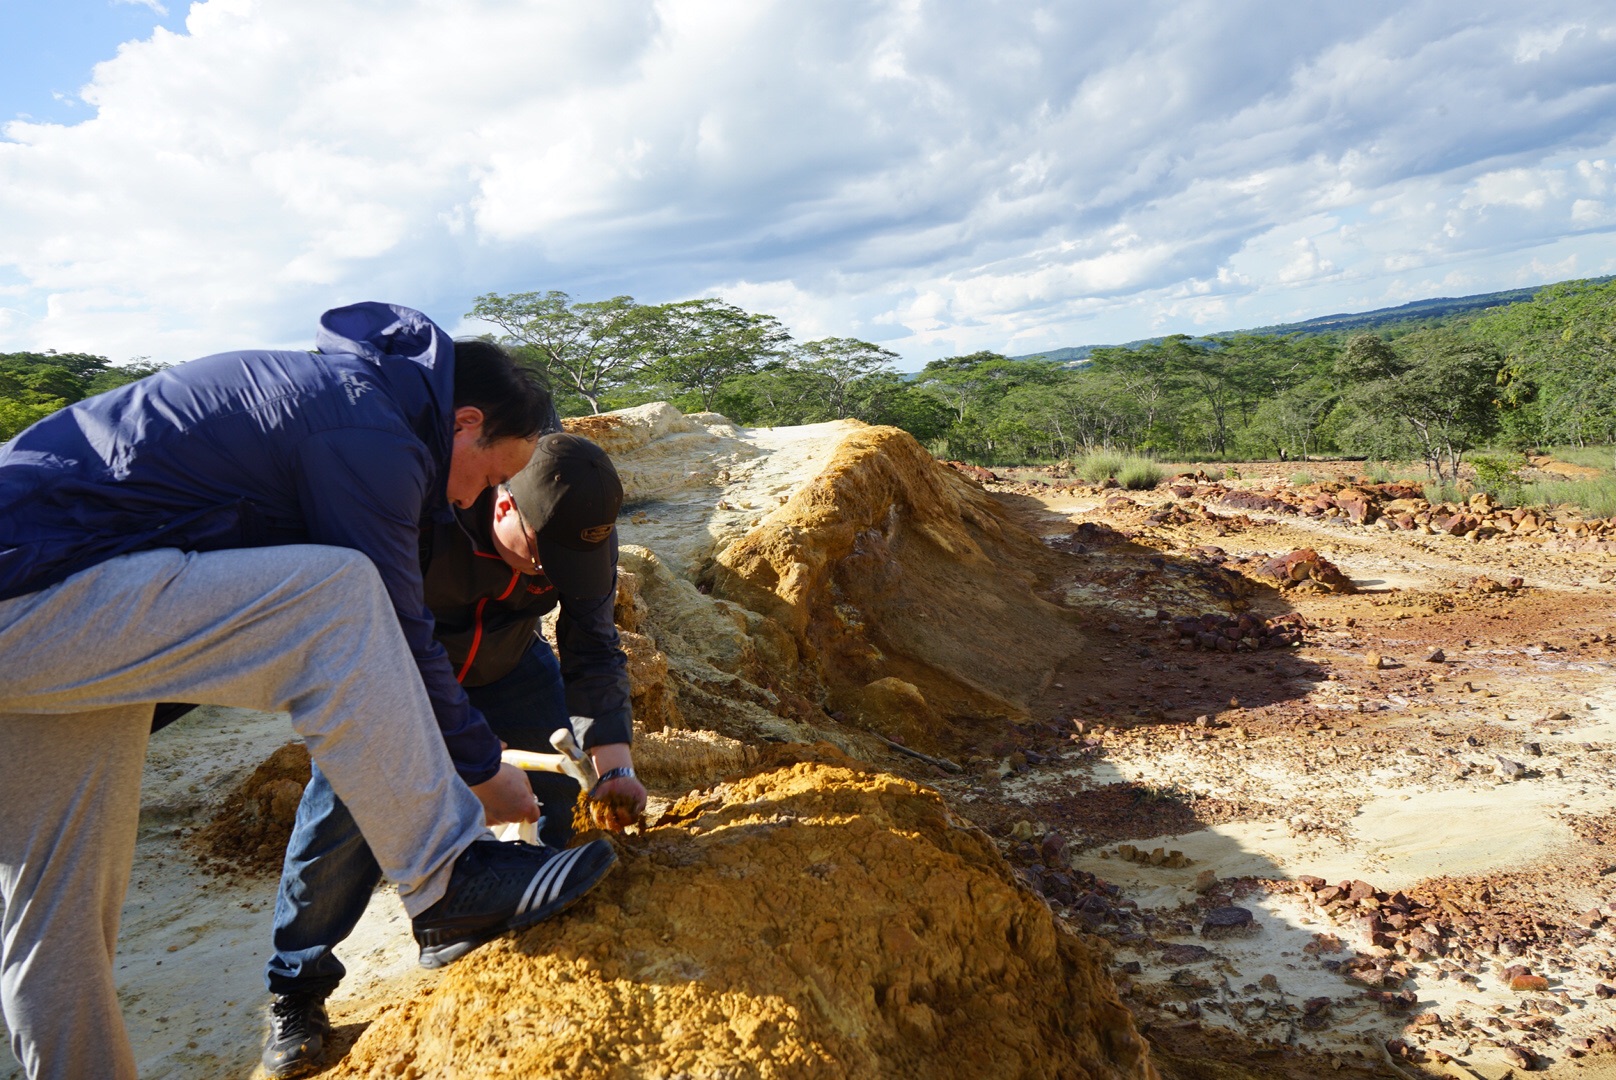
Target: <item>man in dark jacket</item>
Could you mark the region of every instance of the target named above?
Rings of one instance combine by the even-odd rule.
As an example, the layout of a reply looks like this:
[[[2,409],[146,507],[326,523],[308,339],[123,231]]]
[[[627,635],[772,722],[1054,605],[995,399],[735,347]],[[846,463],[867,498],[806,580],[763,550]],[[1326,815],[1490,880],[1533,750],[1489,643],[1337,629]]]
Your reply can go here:
[[[495,935],[545,918],[579,898],[615,861],[604,842],[565,851],[491,842],[484,822],[538,816],[525,776],[500,766],[498,741],[468,702],[432,632],[418,565],[419,529],[511,477],[529,458],[549,404],[506,358],[458,347],[419,311],[361,303],[323,315],[315,352],[242,352],[206,357],[68,407],[0,446],[0,872],[0,998],[14,1051],[31,1077],[134,1077],[134,1062],[111,977],[118,919],[132,861],[142,760],[155,702],[182,701],[287,711],[325,776],[351,812],[386,876],[397,883],[427,964],[446,963]]]
[[[601,826],[619,830],[638,818],[647,797],[632,769],[632,724],[626,662],[614,622],[617,540],[614,526],[623,490],[608,456],[587,438],[559,433],[542,436],[531,462],[506,486],[485,491],[472,506],[422,532],[425,596],[455,675],[499,738],[514,749],[551,753],[549,736],[575,716],[590,718],[580,740],[602,776],[589,802]],[[324,1003],[346,972],[333,950],[357,927],[381,873],[351,816],[316,766],[303,795],[288,847],[275,908],[272,955],[266,966],[266,986],[275,995],[262,1065],[274,1077],[298,1076],[317,1064],[330,1029]],[[578,784],[566,776],[536,772],[528,775],[543,810],[540,838],[548,846],[562,848],[571,839]],[[556,634],[561,662],[537,630],[540,619],[560,604]]]

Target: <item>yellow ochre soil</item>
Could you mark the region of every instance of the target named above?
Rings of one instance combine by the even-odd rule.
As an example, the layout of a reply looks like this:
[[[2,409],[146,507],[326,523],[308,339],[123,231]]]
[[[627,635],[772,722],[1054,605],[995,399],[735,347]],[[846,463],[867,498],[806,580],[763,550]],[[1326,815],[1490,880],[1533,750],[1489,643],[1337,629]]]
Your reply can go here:
[[[937,793],[895,776],[870,770],[823,745],[775,751],[773,766],[677,802],[641,835],[620,841],[621,864],[575,910],[520,935],[485,947],[449,969],[436,987],[384,1014],[364,1034],[331,1077],[899,1077],[1033,1077],[1150,1078],[1157,1074],[1096,953],[1079,938],[1059,931],[1047,906],[1018,884],[989,837],[950,814]]]

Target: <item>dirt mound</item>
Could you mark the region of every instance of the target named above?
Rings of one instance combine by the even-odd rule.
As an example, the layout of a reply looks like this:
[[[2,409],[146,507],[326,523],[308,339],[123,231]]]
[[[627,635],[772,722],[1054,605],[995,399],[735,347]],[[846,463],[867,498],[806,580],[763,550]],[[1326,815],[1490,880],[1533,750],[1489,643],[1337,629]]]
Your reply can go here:
[[[621,850],[623,862],[579,908],[512,941],[495,942],[452,967],[433,990],[383,1016],[362,1035],[333,1077],[722,1076],[791,1077],[1156,1077],[1156,1071],[1098,956],[1079,939],[1058,929],[1047,907],[1018,884],[986,835],[953,819],[936,793],[894,776],[865,770],[826,747],[805,748],[742,780],[687,797]]]
[[[874,724],[890,715],[889,679],[899,679],[919,692],[916,700],[950,723],[1024,717],[1028,700],[1046,685],[1056,664],[1083,646],[1074,615],[1037,595],[1041,576],[1050,570],[1054,555],[1043,543],[1010,521],[997,501],[974,483],[935,461],[910,435],[896,428],[866,427],[846,435],[817,475],[716,558],[711,593],[766,617],[791,635],[799,661],[795,688],[803,696]],[[922,749],[947,749],[960,732],[944,726],[919,735]],[[919,723],[902,732],[910,743],[931,717],[922,709]]]
[[[303,790],[310,777],[310,757],[302,742],[293,742],[274,751],[225,801],[211,821],[190,839],[195,848],[214,869],[262,873],[279,872]]]

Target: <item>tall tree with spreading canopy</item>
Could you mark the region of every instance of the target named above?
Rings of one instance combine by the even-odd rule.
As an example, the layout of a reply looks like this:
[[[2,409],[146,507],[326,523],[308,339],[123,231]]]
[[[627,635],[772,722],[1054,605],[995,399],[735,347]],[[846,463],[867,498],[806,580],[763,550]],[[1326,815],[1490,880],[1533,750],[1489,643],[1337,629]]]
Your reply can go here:
[[[751,313],[717,299],[701,299],[660,305],[650,314],[649,341],[658,358],[653,362],[654,374],[675,391],[694,395],[703,411],[711,409],[716,396],[726,380],[756,371],[759,367],[783,356],[791,340],[788,331],[772,316]]]
[[[1504,363],[1501,351],[1490,343],[1473,341],[1449,330],[1427,330],[1403,337],[1396,347],[1370,335],[1358,335],[1350,340],[1340,362],[1339,374],[1350,385],[1349,400],[1365,415],[1370,424],[1359,428],[1361,440],[1373,438],[1373,426],[1399,425],[1411,436],[1432,475],[1439,480],[1456,481],[1462,455],[1498,430],[1500,415],[1496,399],[1497,376]]]
[[[478,297],[467,317],[487,321],[503,330],[500,343],[518,348],[533,358],[553,387],[576,392],[598,415],[603,395],[627,382],[650,360],[657,326],[651,310],[625,295],[599,301],[573,303],[567,293],[553,290],[502,295],[491,293]]]

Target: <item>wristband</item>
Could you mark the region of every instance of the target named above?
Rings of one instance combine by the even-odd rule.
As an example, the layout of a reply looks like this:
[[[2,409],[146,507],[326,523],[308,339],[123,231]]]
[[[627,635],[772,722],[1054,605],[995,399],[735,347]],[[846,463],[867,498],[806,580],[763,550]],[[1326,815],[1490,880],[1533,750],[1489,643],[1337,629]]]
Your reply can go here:
[[[632,767],[625,766],[611,769],[599,776],[597,781],[596,788],[609,781],[621,778],[635,778],[636,775]]]

